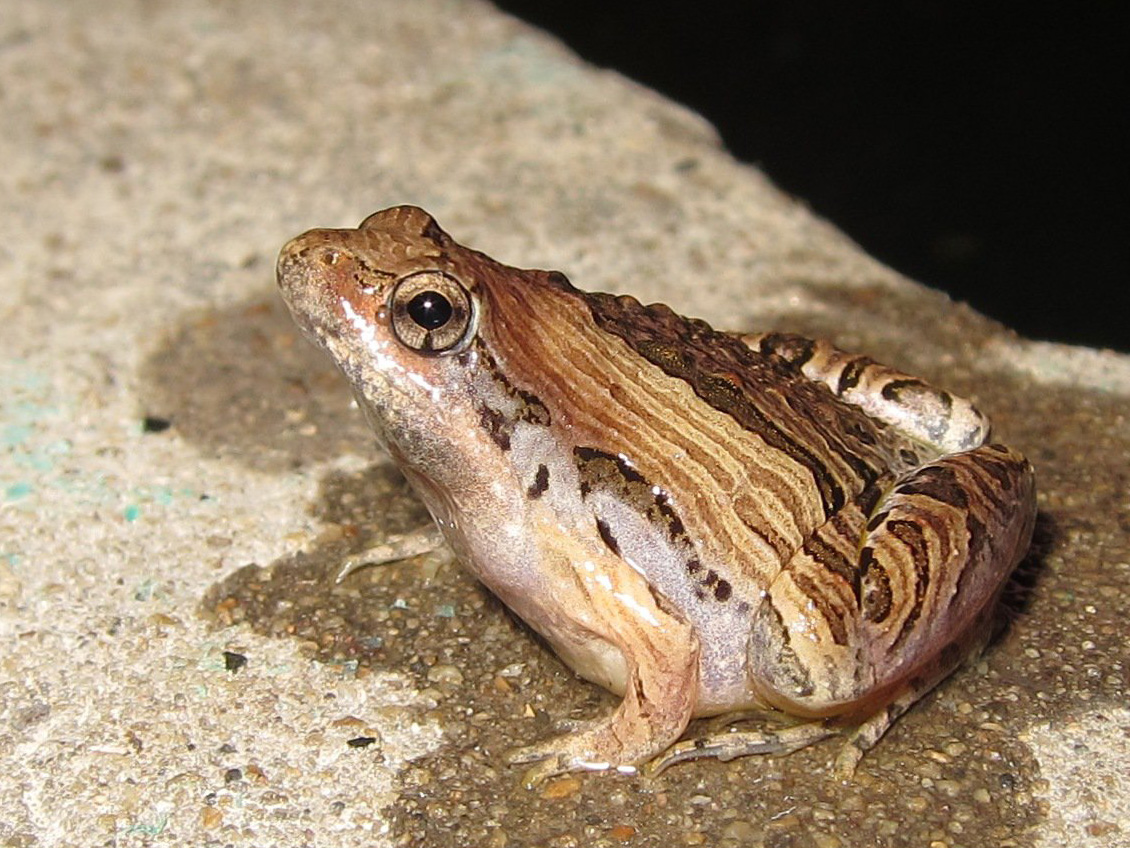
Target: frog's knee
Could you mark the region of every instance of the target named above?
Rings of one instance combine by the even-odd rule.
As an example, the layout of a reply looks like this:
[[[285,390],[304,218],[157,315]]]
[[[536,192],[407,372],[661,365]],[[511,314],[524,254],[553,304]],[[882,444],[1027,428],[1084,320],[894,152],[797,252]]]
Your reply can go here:
[[[1034,511],[1034,485],[1030,466],[1020,455],[1003,446],[989,445],[924,466],[897,486],[872,518],[860,552],[861,611],[866,639],[875,649],[874,661],[881,667],[880,677],[898,676],[905,668],[960,635],[983,610],[993,606],[1003,584],[1028,545]]]
[[[873,676],[865,653],[860,647],[853,629],[846,638],[832,638],[828,632],[813,627],[813,618],[793,609],[783,601],[775,601],[771,592],[765,598],[754,615],[748,659],[748,667],[752,686],[769,705],[792,715],[817,717],[836,713],[845,705],[856,701],[871,688]]]

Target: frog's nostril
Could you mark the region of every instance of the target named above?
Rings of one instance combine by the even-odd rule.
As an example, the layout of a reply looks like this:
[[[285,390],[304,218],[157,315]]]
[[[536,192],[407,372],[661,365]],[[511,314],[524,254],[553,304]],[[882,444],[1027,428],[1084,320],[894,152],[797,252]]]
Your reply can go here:
[[[339,251],[332,249],[327,249],[321,253],[319,259],[324,265],[333,266],[339,262],[341,255]]]

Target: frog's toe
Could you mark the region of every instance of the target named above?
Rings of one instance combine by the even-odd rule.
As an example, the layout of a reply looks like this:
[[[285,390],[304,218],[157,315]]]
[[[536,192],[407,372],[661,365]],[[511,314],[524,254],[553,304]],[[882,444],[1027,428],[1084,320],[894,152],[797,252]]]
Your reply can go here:
[[[619,763],[601,758],[583,744],[579,744],[576,737],[560,737],[544,743],[514,749],[506,755],[507,764],[516,765],[536,763],[523,774],[523,785],[532,789],[549,778],[562,774],[581,771],[594,772],[614,770],[622,774],[635,774],[639,770],[633,765]]]
[[[559,775],[584,769],[584,765],[573,756],[551,743],[521,747],[510,751],[507,756],[507,762],[512,765],[534,764],[522,774],[522,785],[527,789],[535,789],[549,779]]]
[[[715,758],[721,761],[728,761],[740,757],[763,754],[787,754],[836,734],[836,728],[821,721],[812,721],[772,730],[739,730],[733,729],[677,743],[650,760],[644,768],[645,775],[652,776],[679,762],[701,758]]]
[[[505,758],[507,765],[519,765],[537,762],[559,756],[559,752],[550,745],[543,743],[510,749],[506,754]]]
[[[576,752],[575,736],[588,734],[601,726],[601,722],[588,719],[561,718],[554,721],[553,726],[556,735],[542,742],[512,749],[506,753],[506,762],[511,765],[525,764],[557,757],[568,758]]]
[[[834,777],[838,780],[847,782],[853,779],[857,766],[865,752],[850,740],[844,744],[836,758],[832,769]]]
[[[555,756],[541,761],[526,769],[521,780],[523,787],[529,790],[537,789],[548,780],[554,777],[571,771],[562,757]]]
[[[708,738],[683,741],[673,745],[647,762],[641,770],[644,776],[653,777],[658,775],[674,764],[688,760],[704,757],[717,756],[717,752],[711,749]]]

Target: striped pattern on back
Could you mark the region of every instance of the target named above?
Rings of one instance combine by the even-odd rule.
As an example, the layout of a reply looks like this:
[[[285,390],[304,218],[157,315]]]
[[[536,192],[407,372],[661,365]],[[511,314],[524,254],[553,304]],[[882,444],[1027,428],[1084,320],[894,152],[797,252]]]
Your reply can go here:
[[[475,269],[484,311],[480,336],[512,380],[551,407],[555,426],[571,428],[571,440],[627,457],[649,481],[671,493],[693,493],[674,504],[691,537],[719,562],[745,560],[739,567],[760,588],[767,587],[788,558],[820,524],[879,480],[883,469],[899,461],[885,427],[806,378],[782,358],[756,354],[734,336],[713,331],[706,323],[680,317],[664,306],[643,306],[631,298],[578,292],[561,275],[522,271],[525,285],[515,284],[513,270],[498,280],[490,267]]]

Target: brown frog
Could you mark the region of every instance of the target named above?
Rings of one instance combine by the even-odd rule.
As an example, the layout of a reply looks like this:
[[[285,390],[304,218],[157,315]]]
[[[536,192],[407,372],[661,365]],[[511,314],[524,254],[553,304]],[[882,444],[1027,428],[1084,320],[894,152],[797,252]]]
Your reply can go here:
[[[455,556],[548,642],[576,672],[623,697],[614,713],[577,731],[516,752],[513,762],[536,762],[531,781],[569,770],[659,768],[685,758],[790,751],[848,727],[853,729],[836,765],[846,774],[894,720],[983,642],[1000,588],[1030,543],[1035,501],[1033,472],[1023,455],[987,440],[990,424],[969,402],[825,342],[785,334],[735,335],[627,297],[579,291],[561,273],[511,268],[458,244],[423,210],[403,205],[375,213],[355,229],[309,231],[284,246],[278,261],[278,282],[297,323],[342,369],[376,434],[426,505]],[[678,743],[691,717],[770,709],[804,721],[777,731],[730,731]],[[387,548],[386,560],[427,548],[429,534],[412,534]]]

